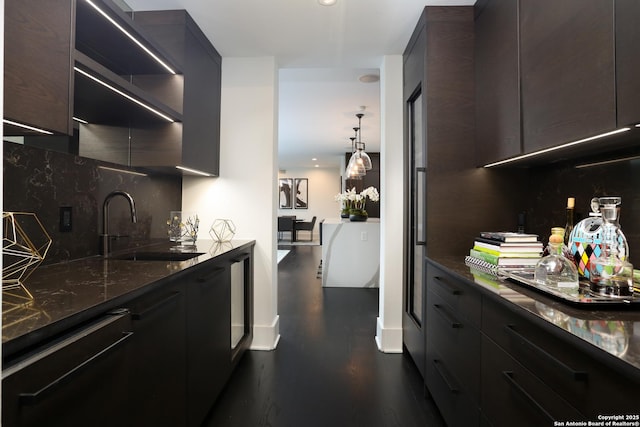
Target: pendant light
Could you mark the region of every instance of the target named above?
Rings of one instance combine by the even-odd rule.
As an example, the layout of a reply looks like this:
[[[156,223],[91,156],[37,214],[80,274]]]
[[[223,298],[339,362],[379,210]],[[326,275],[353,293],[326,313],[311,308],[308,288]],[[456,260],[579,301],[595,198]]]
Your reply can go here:
[[[356,116],[358,119],[358,127],[359,131],[358,136],[359,136],[358,141],[356,145],[357,150],[355,154],[357,159],[361,160],[364,166],[365,170],[372,170],[372,163],[369,155],[365,151],[365,144],[361,140],[361,132],[362,134],[361,125],[361,120],[364,115],[363,113],[357,113]]]
[[[366,170],[362,161],[355,156],[356,149],[355,146],[356,137],[351,137],[352,151],[352,156],[351,156],[345,171],[345,176],[349,179],[362,179],[363,176],[366,175]],[[356,136],[358,128],[354,128],[354,131],[356,131]]]

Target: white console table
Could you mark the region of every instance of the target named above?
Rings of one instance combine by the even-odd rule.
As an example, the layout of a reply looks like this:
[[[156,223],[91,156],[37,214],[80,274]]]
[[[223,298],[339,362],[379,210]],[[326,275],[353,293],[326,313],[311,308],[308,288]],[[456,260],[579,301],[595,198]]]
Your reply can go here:
[[[322,286],[327,287],[349,287],[366,288],[379,287],[380,267],[380,220],[376,218],[370,218],[364,222],[351,222],[347,219],[326,219],[322,225],[323,240],[322,247]]]

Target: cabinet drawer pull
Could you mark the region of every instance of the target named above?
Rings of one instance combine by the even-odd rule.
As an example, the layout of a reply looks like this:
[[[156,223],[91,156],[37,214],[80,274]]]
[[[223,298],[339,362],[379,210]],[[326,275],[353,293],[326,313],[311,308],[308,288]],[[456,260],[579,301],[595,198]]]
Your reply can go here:
[[[56,379],[39,390],[32,393],[19,393],[19,402],[23,405],[33,405],[38,403],[43,400],[46,396],[54,392],[56,388],[70,382],[74,376],[80,375],[87,366],[111,352],[121,345],[133,335],[133,332],[123,332],[123,336],[119,339],[84,361]]]
[[[449,322],[452,328],[462,328],[463,324],[457,321],[455,317],[446,310],[446,308],[438,304],[433,304],[434,307],[439,314],[448,322]]]
[[[537,352],[562,370],[568,373],[571,378],[576,381],[586,381],[588,378],[588,373],[583,371],[577,371],[562,362],[555,357],[526,338],[515,330],[514,325],[505,325],[504,328],[507,333],[519,340],[532,350]]]
[[[169,296],[153,305],[149,307],[145,310],[138,313],[133,313],[132,316],[134,320],[141,320],[155,311],[160,309],[172,302],[178,298],[181,292],[172,292]]]
[[[226,269],[222,267],[218,267],[218,268],[213,269],[210,273],[203,276],[199,276],[196,280],[200,283],[208,282],[209,281],[214,278]]]
[[[232,260],[233,263],[236,263],[241,262],[245,260],[250,257],[250,253],[244,253],[242,254],[241,254],[237,257],[233,259]]]
[[[448,282],[445,278],[438,276],[434,276],[434,279],[440,283],[447,291],[453,295],[460,295],[463,293],[458,289],[457,289],[450,284]]]
[[[454,384],[454,380],[450,379],[446,369],[438,359],[434,359],[433,364],[436,370],[445,383],[451,393],[455,394],[459,393],[459,389]]]
[[[524,398],[530,405],[533,408],[549,420],[549,425],[553,425],[554,418],[514,379],[514,374],[510,371],[503,371],[502,374],[506,382]]]

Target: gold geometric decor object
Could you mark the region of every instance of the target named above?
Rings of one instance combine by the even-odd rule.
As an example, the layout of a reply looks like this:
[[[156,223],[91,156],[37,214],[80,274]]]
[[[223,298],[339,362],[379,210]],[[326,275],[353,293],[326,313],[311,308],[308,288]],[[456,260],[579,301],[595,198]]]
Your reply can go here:
[[[23,306],[33,302],[33,297],[24,285],[24,281],[31,275],[44,259],[51,245],[52,240],[34,213],[20,212],[3,212],[2,279],[3,305],[8,304],[12,306]]]
[[[209,233],[213,240],[217,242],[227,242],[231,241],[234,236],[236,232],[236,227],[232,220],[226,219],[215,219],[209,231]]]

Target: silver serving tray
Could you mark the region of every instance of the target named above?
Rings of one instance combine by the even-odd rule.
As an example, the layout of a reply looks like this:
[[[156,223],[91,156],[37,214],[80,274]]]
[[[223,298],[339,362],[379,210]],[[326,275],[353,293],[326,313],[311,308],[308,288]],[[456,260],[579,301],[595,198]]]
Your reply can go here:
[[[586,307],[592,307],[595,305],[622,307],[632,307],[635,309],[640,308],[640,292],[635,291],[632,297],[617,297],[597,295],[590,292],[588,282],[581,280],[579,289],[569,293],[562,292],[534,281],[534,269],[516,269],[518,270],[501,269],[499,275],[519,284],[536,290],[560,300],[576,305]]]

